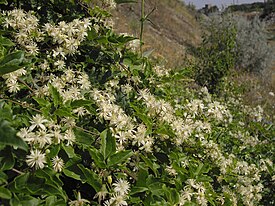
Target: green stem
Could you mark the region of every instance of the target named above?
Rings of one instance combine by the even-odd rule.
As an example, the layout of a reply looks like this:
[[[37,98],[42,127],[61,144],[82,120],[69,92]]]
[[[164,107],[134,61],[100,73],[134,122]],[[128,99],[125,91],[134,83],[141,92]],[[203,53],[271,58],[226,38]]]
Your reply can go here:
[[[24,174],[25,174],[25,173],[18,170],[14,168],[12,168],[12,172],[13,171],[21,175]]]

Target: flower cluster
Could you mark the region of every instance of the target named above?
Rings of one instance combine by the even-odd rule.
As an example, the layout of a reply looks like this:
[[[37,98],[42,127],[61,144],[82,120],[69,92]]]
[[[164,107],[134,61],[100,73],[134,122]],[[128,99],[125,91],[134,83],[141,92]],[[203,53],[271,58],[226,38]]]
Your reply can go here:
[[[181,192],[180,199],[180,204],[178,205],[182,206],[189,201],[191,201],[193,197],[194,198],[198,205],[205,206],[209,205],[206,203],[208,202],[205,196],[206,190],[202,182],[197,182],[196,180],[192,179],[188,179],[186,182],[187,184]]]
[[[127,197],[128,194],[130,190],[130,186],[128,182],[127,181],[122,179],[118,179],[115,183],[111,184],[113,185],[114,194],[113,192],[110,199],[105,201],[104,204],[104,206],[112,206],[110,205],[119,206],[126,206],[128,205],[126,201]]]
[[[3,75],[3,77],[5,80],[5,82],[8,88],[8,91],[11,93],[17,93],[21,88],[19,83],[18,82],[18,78],[26,74],[28,72],[24,69],[21,69],[17,70],[13,72]]]
[[[116,2],[113,0],[103,0],[103,6],[107,8],[114,9],[116,8]]]
[[[237,131],[237,132],[233,134],[234,133],[230,132],[229,133],[232,137],[237,139],[241,141],[243,144],[240,149],[245,149],[247,146],[248,145],[253,147],[261,143],[261,142],[258,138],[257,136],[252,136],[248,131],[244,132],[240,131]]]
[[[30,127],[21,128],[17,135],[30,145],[31,149],[31,154],[27,156],[27,161],[26,159],[27,164],[31,167],[35,167],[36,169],[40,168],[44,168],[46,161],[46,155],[44,152],[52,145],[56,145],[64,142],[67,146],[72,145],[75,141],[75,137],[72,126],[71,120],[63,118],[61,121],[62,124],[58,124],[52,120],[49,120],[39,114],[35,114],[30,121]],[[64,164],[63,160],[59,156],[55,156],[52,161],[54,170],[59,172],[62,171]]]
[[[51,56],[54,58],[58,57],[62,59],[66,57],[66,55],[72,55],[76,53],[78,48],[83,40],[87,37],[88,33],[86,32],[90,29],[91,23],[89,18],[82,19],[84,20],[75,19],[71,22],[67,23],[63,21],[59,22],[58,25],[53,25],[49,23],[46,23],[44,27],[45,32],[51,37],[52,37],[53,43],[57,45],[56,49],[55,49],[51,52]]]
[[[111,128],[112,134],[116,137],[117,143],[117,148],[120,150],[124,149],[126,145],[130,144],[134,145],[138,145],[138,148],[147,152],[149,152],[152,150],[152,146],[154,141],[152,137],[146,134],[147,129],[145,125],[139,124],[125,113],[122,108],[115,104],[115,98],[113,95],[103,91],[94,90],[92,95],[94,100],[96,101],[99,107],[98,112],[99,112],[99,116],[105,120],[109,121]]]
[[[159,121],[163,122],[167,122],[171,127],[175,133],[176,137],[173,141],[176,145],[180,145],[187,141],[188,142],[194,142],[189,137],[194,133],[192,132],[197,132],[197,136],[202,137],[204,136],[203,133],[210,133],[211,129],[211,125],[206,122],[205,123],[200,121],[200,120],[197,121],[193,119],[191,115],[187,114],[186,114],[184,118],[179,117],[175,114],[175,110],[169,103],[164,101],[165,100],[158,100],[147,90],[143,90],[141,91],[140,92],[140,98],[142,98],[148,109],[148,115],[150,116],[157,117]]]
[[[158,77],[168,76],[170,71],[170,70],[166,68],[163,66],[155,65],[157,66],[153,67],[154,72],[155,72]]]
[[[6,16],[5,20],[4,25],[7,28],[12,27],[15,31],[15,38],[18,44],[22,46],[30,55],[36,55],[39,53],[39,49],[37,43],[38,42],[42,42],[44,39],[44,33],[39,28],[39,20],[31,13],[33,12],[27,12],[27,13],[23,10],[19,9],[16,9],[6,12]]]

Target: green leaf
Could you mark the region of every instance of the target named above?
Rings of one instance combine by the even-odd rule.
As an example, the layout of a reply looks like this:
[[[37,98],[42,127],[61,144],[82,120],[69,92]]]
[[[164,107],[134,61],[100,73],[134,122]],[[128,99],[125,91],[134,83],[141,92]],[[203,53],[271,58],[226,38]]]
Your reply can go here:
[[[45,206],[54,206],[52,205],[57,206],[66,206],[66,204],[64,200],[56,198],[58,197],[56,196],[50,196],[46,198],[45,201]]]
[[[76,100],[71,102],[71,106],[73,109],[81,107],[88,105],[90,105],[94,103],[94,102],[90,100],[86,100],[80,99],[81,100]]]
[[[194,173],[193,172],[194,178],[195,176],[198,180],[200,177],[200,181],[204,180],[205,181],[209,180],[211,181],[213,180],[209,177],[202,174],[204,173],[208,173],[210,169],[210,166],[202,163],[199,163],[199,165]]]
[[[106,129],[100,134],[101,140],[101,146],[100,151],[104,158],[105,161],[108,157],[116,152],[116,143],[115,136],[114,138],[109,130],[110,129]]]
[[[144,192],[150,190],[146,187],[135,187],[131,188],[130,196],[131,195],[132,195]]]
[[[85,180],[84,181],[91,185],[95,190],[97,192],[99,192],[101,189],[101,185],[100,178],[97,174],[90,170],[86,168],[81,164],[76,165],[79,167],[79,168],[83,173],[85,177]],[[82,180],[83,182],[83,179]]]
[[[12,195],[12,193],[7,189],[3,187],[0,187],[0,198],[7,199],[11,199]]]
[[[7,0],[0,0],[0,4],[8,5],[8,4]]]
[[[136,38],[131,36],[127,36],[124,35],[120,36],[116,39],[121,43],[125,43],[124,44],[126,43],[134,40],[138,38]]]
[[[29,179],[29,173],[24,173],[26,174],[22,174],[16,177],[13,182],[14,184],[14,189],[18,191],[22,190],[26,187],[28,179]]]
[[[7,51],[7,49],[1,45],[0,46],[0,59],[3,58],[3,55],[4,57]]]
[[[87,39],[91,41],[92,41],[98,37],[98,35],[95,29],[93,28],[91,28],[88,32],[88,34]]]
[[[105,36],[101,36],[96,39],[99,44],[108,44],[109,42],[107,37]]]
[[[19,148],[23,150],[28,151],[28,145],[20,138],[16,136],[16,132],[11,126],[9,122],[5,120],[1,120],[0,118],[0,144],[12,146],[15,148]]]
[[[170,136],[174,136],[173,130],[167,125],[165,124],[161,124],[163,125],[159,125],[158,127],[154,132],[158,134],[161,134]]]
[[[0,185],[5,184],[3,183],[7,183],[8,175],[5,173],[1,171],[0,172]]]
[[[43,170],[41,169],[36,171],[35,176],[36,176],[45,180],[46,183],[52,185],[56,187],[60,187],[64,184],[63,183],[56,175],[56,173],[53,169],[49,168],[44,168]]]
[[[153,181],[156,181],[148,185],[149,191],[154,195],[158,196],[162,196],[164,192],[163,188],[165,185],[165,184],[160,182],[156,180]]]
[[[75,156],[69,159],[70,160],[66,162],[65,167],[66,168],[70,167],[80,162],[81,162],[81,157],[78,155]]]
[[[0,45],[8,47],[10,47],[14,46],[14,43],[9,39],[5,37],[1,36],[0,37]],[[1,5],[1,0],[0,3]]]
[[[61,102],[62,104],[62,98],[57,89],[50,84],[49,85],[49,91],[53,99],[54,106],[57,107]]]
[[[58,155],[58,154],[60,150],[60,145],[54,145],[50,147],[50,153],[47,154],[48,159],[49,158],[53,158]]]
[[[163,189],[165,193],[166,198],[169,202],[170,203],[172,204],[170,205],[178,205],[179,201],[179,194],[176,189],[172,188],[169,188],[164,185],[163,188]]]
[[[95,135],[93,135],[80,129],[76,129],[78,128],[74,129],[74,133],[76,138],[76,142],[83,145],[91,146],[94,142],[96,138]]]
[[[143,122],[147,127],[149,131],[150,130],[152,129],[152,120],[143,112],[145,111],[141,109],[134,105],[135,104],[130,103],[130,106],[135,110],[136,114]]]
[[[94,148],[90,148],[89,151],[90,154],[96,165],[100,168],[106,168],[106,166],[103,155],[98,150]]]
[[[52,104],[50,102],[42,98],[37,97],[33,97],[34,100],[42,107],[48,107]]]
[[[56,110],[55,110],[54,114],[61,117],[73,117],[73,115],[70,108],[66,107],[62,107],[60,108]]]
[[[138,175],[136,186],[141,187],[146,187],[146,179],[148,178],[149,172],[148,174],[148,169],[147,165],[143,162],[140,162],[138,166],[139,170],[138,169],[138,173],[137,177]]]
[[[74,148],[71,146],[67,146],[63,145],[62,147],[65,151],[69,158],[72,158],[76,156],[75,151],[74,153]]]
[[[67,176],[73,178],[73,179],[81,181],[81,178],[79,174],[77,174],[74,172],[67,169],[63,169],[63,173]]]
[[[140,156],[142,159],[150,169],[154,172],[155,176],[158,176],[159,174],[157,169],[159,168],[159,165],[153,162],[152,161],[150,158],[146,157],[143,155]]]
[[[1,151],[0,155],[4,157],[3,158],[1,161],[1,167],[0,169],[3,171],[7,170],[11,170],[14,166],[15,162],[14,157],[11,151],[10,152],[10,148],[6,148],[5,150]]]
[[[13,206],[36,206],[40,205],[41,201],[41,200],[28,195],[23,195],[25,196],[21,196],[20,199],[16,198],[18,199],[12,198],[10,201],[10,205]]]
[[[58,195],[64,199],[65,201],[67,198],[63,191],[62,187],[57,187],[53,185],[49,184],[45,184],[43,187],[43,192],[44,192],[49,195]]]
[[[24,57],[24,52],[22,51],[17,51],[3,57],[0,61],[0,75],[3,75],[17,70],[23,67],[24,66],[20,64],[23,63]]]
[[[201,175],[199,176],[195,179],[199,182],[213,182],[213,179],[210,177],[205,175]]]
[[[124,162],[133,155],[133,152],[131,150],[127,150],[125,151],[119,151],[118,153],[111,155],[109,159],[108,160],[108,164],[107,164],[109,167],[114,166],[116,165]]]

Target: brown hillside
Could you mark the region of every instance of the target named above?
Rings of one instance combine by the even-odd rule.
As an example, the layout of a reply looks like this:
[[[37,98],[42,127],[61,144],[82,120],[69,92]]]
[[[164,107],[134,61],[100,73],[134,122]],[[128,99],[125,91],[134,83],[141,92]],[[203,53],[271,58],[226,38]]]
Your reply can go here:
[[[150,21],[145,22],[144,35],[144,50],[147,51],[154,49],[153,55],[166,61],[166,66],[176,67],[182,65],[186,52],[187,46],[194,46],[198,44],[200,40],[200,35],[199,24],[196,22],[195,17],[184,5],[184,4],[177,0],[145,0],[145,14],[150,13],[155,8],[154,12],[150,16]],[[115,23],[114,27],[117,32],[124,33],[128,33],[138,37],[140,33],[140,17],[141,7],[140,0],[138,0],[138,3],[121,4],[117,6],[117,9],[113,12]]]

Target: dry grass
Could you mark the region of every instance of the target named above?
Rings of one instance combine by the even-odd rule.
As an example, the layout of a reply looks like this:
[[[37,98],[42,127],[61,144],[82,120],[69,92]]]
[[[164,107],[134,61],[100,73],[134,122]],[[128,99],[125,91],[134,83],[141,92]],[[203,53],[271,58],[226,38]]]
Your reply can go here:
[[[147,0],[145,8],[147,14],[155,8],[149,19],[151,22],[147,21],[145,24],[144,35],[144,44],[145,42],[144,50],[154,50],[153,55],[158,58],[163,59],[167,67],[177,67],[183,64],[184,58],[186,54],[186,50],[188,46],[196,46],[200,41],[200,32],[199,25],[196,21],[194,16],[190,12],[180,1],[174,0]],[[124,4],[118,5],[117,9],[113,13],[115,21],[115,29],[117,32],[134,34],[134,36],[138,37],[140,32],[140,0],[138,3],[132,4]]]
[[[274,122],[275,120],[275,96],[272,95],[275,94],[275,85],[270,81],[273,77],[268,77],[271,79],[269,79],[265,76],[260,77],[259,75],[250,73],[243,72],[239,72],[238,75],[234,76],[234,78],[232,81],[236,82],[239,87],[240,88],[244,88],[243,95],[244,103],[253,107],[260,105],[263,107],[265,114],[268,118],[270,121]]]

